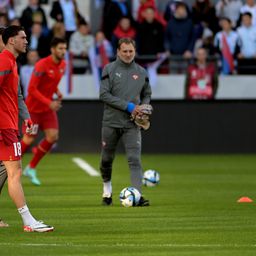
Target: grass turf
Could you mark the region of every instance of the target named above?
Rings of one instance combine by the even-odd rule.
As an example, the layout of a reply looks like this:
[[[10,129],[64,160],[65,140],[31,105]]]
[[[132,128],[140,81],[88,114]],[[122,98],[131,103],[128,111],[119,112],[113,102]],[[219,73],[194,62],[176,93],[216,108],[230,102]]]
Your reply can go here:
[[[255,170],[256,162],[256,155],[241,156],[237,155],[229,156],[201,156],[143,155],[143,164],[145,169],[153,168],[159,171],[161,176],[159,186],[152,188],[143,188],[144,197],[150,199],[151,207],[144,207],[125,208],[120,206],[118,196],[122,188],[129,185],[129,173],[125,157],[119,154],[115,160],[113,173],[114,207],[101,207],[102,186],[100,177],[91,177],[76,166],[72,161],[72,157],[81,157],[98,170],[99,156],[90,154],[50,154],[40,163],[39,170],[42,186],[38,187],[31,185],[27,178],[23,178],[24,189],[29,206],[33,215],[49,224],[54,225],[56,230],[51,233],[23,233],[21,227],[21,220],[14,206],[10,200],[5,187],[0,199],[0,216],[10,224],[10,228],[0,229],[0,256],[25,255],[139,255],[211,256],[224,256],[228,255],[237,256],[255,255],[256,245],[255,203],[239,204],[235,201],[242,196],[248,196],[256,201],[256,174]],[[23,161],[25,165],[31,155],[25,155]]]

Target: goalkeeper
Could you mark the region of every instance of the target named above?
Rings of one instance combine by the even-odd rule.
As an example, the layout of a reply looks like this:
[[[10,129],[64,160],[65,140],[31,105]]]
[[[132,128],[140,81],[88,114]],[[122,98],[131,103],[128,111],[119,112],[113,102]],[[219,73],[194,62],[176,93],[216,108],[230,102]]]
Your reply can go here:
[[[115,61],[105,66],[102,75],[100,90],[100,98],[104,103],[104,109],[102,127],[102,147],[100,168],[103,181],[103,205],[112,205],[112,186],[111,181],[112,169],[112,165],[115,155],[116,148],[119,140],[122,139],[125,149],[131,175],[131,185],[136,188],[141,192],[142,178],[141,153],[141,129],[149,129],[149,116],[152,112],[152,108],[149,104],[151,96],[151,90],[146,70],[134,62],[136,48],[135,43],[132,39],[126,38],[119,39],[117,50],[117,57]],[[150,202],[142,196],[139,205],[142,206],[148,206]]]

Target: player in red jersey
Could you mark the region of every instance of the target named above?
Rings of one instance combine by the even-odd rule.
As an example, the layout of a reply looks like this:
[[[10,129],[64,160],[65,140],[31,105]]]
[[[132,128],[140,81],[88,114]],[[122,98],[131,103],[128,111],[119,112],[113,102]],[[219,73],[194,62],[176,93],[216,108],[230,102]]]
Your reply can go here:
[[[54,38],[51,43],[51,55],[38,61],[36,64],[29,83],[28,90],[28,95],[26,101],[27,106],[34,124],[32,134],[25,133],[22,139],[21,145],[23,154],[34,141],[38,133],[39,129],[43,131],[45,135],[43,139],[33,151],[34,155],[28,166],[24,170],[23,174],[31,179],[31,182],[36,185],[40,185],[41,183],[37,176],[36,167],[45,154],[50,151],[54,143],[58,140],[59,130],[58,120],[56,112],[61,108],[62,95],[58,88],[58,85],[65,71],[65,67],[66,65],[64,59],[67,47],[67,44],[65,40],[60,38]],[[55,94],[58,99],[53,99]]]
[[[27,126],[32,124],[32,122],[30,116],[25,103],[24,102],[23,96],[21,91],[21,87],[19,85],[18,96],[18,100],[19,116],[24,122],[26,127]],[[6,181],[7,177],[7,171],[2,161],[0,159],[0,193]],[[0,52],[2,52],[3,51],[5,46],[2,39],[2,35],[4,31],[4,28],[0,28]],[[10,226],[6,223],[0,218],[0,228],[3,227],[7,227]]]
[[[26,203],[20,179],[22,173],[21,160],[21,145],[19,141],[18,120],[18,87],[19,79],[17,69],[16,59],[21,53],[25,53],[28,44],[25,33],[23,28],[19,26],[10,26],[4,30],[2,37],[5,48],[0,55],[0,117],[0,160],[2,160],[7,171],[8,179],[8,191],[11,198],[15,204],[22,218],[24,225],[24,231],[29,232],[42,232],[51,231],[55,228],[44,224],[40,221],[37,221],[31,214]]]

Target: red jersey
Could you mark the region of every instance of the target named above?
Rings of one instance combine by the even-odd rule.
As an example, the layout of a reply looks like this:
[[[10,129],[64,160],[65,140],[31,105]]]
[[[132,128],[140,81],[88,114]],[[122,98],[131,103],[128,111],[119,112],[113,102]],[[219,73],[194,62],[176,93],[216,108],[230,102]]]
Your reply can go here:
[[[18,80],[19,80],[18,76],[16,60],[15,56],[8,50],[4,50],[0,55],[0,103],[1,101],[0,108],[0,129],[11,129],[18,130]]]
[[[189,98],[194,99],[208,99],[213,98],[213,90],[215,85],[214,83],[214,79],[216,72],[215,66],[212,64],[210,64],[206,66],[202,68],[201,68],[196,65],[190,65],[188,68],[189,81],[188,82],[189,86],[188,90],[188,94]]]
[[[54,63],[51,55],[42,59],[37,62],[33,71],[28,87],[28,94],[26,102],[29,112],[35,113],[39,113],[46,112],[50,110],[49,106],[52,100],[54,93],[56,93],[58,89],[58,85],[62,77],[65,72],[66,65],[64,59],[58,63]]]

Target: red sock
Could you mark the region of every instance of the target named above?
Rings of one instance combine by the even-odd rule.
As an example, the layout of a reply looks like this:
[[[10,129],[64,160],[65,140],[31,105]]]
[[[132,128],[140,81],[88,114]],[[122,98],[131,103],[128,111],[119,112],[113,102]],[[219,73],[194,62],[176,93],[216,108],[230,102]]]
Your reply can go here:
[[[21,143],[22,156],[26,151],[27,151],[30,145],[27,145],[22,139],[20,143]]]
[[[53,143],[48,142],[46,139],[43,139],[38,146],[36,152],[29,165],[31,168],[35,168],[39,162],[44,156],[47,152],[49,152],[52,147]]]

